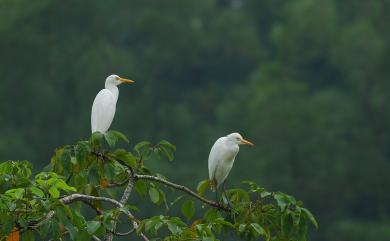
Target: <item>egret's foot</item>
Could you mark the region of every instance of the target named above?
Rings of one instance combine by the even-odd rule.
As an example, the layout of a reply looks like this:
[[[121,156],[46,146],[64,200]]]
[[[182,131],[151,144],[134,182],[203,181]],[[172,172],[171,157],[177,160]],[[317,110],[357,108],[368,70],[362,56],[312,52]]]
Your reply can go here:
[[[229,199],[227,199],[227,207],[231,209],[232,211],[233,209],[233,205]]]
[[[222,194],[223,204],[227,206],[228,208],[233,209],[233,206],[229,199],[226,195],[225,193]]]

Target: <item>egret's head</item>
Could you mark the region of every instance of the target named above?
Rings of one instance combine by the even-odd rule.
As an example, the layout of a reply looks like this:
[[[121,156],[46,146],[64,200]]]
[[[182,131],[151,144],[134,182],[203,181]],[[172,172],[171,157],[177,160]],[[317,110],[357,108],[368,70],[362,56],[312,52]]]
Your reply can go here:
[[[255,145],[253,143],[249,141],[244,139],[239,133],[232,133],[228,135],[227,136],[228,140],[233,142],[239,145],[242,144],[253,146]]]
[[[114,74],[112,75],[111,75],[106,78],[106,83],[105,81],[106,86],[108,85],[112,85],[116,86],[122,83],[126,83],[131,84],[129,83],[134,83],[134,81],[132,80],[127,79],[119,77],[119,76]]]

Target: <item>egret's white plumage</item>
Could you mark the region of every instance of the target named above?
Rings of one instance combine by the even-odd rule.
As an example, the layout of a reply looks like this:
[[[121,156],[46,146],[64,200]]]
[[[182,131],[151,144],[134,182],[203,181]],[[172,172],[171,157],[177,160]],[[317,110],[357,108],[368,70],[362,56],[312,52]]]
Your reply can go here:
[[[105,88],[100,91],[95,98],[92,106],[91,119],[91,129],[92,133],[97,132],[105,133],[109,128],[113,120],[115,113],[116,109],[116,105],[118,98],[119,94],[118,85],[122,83],[133,83],[134,81],[122,78],[116,75],[111,75],[106,78],[105,84]]]
[[[239,145],[244,144],[253,145],[252,143],[246,140],[238,133],[233,133],[226,136],[219,138],[215,143],[211,149],[209,156],[208,162],[209,176],[211,183],[212,190],[214,190],[220,186],[224,182],[228,175],[233,165],[235,158],[239,151]]]

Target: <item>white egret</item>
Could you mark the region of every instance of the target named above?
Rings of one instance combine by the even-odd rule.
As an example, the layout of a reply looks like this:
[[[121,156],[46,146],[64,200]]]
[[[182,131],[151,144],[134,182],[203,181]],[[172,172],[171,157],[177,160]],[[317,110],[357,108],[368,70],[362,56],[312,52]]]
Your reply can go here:
[[[228,135],[220,138],[216,142],[211,149],[209,156],[208,162],[209,176],[211,184],[211,190],[216,191],[219,186],[224,183],[233,165],[235,158],[239,151],[239,144],[246,144],[251,146],[255,145],[249,141],[244,139],[239,133],[232,133]]]
[[[111,75],[106,78],[105,84],[105,88],[100,91],[95,98],[92,106],[91,119],[91,127],[92,133],[96,132],[100,132],[104,134],[109,128],[113,120],[116,110],[116,105],[118,98],[119,94],[119,90],[117,86],[122,83],[134,83],[134,81],[128,79],[122,78],[117,75]]]

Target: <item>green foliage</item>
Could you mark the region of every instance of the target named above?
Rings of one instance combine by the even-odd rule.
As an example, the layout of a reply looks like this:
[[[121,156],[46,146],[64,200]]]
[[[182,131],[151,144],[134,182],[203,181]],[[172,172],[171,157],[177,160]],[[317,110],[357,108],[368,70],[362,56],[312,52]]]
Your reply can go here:
[[[226,202],[218,204],[226,209],[229,201],[232,209],[228,211],[201,203],[201,209],[197,208],[198,197],[205,195],[210,182],[206,180],[199,182],[197,190],[200,196],[188,196],[179,189],[174,189],[174,194],[169,196],[170,202],[165,192],[171,188],[164,188],[162,183],[139,179],[133,179],[135,175],[150,175],[161,180],[168,180],[163,176],[147,168],[146,164],[154,159],[158,161],[166,159],[171,161],[176,147],[166,141],[161,141],[155,145],[149,142],[142,142],[135,145],[134,152],[123,149],[114,149],[119,139],[126,142],[127,138],[119,132],[112,131],[104,135],[94,133],[88,141],[79,141],[73,145],[67,145],[57,149],[51,160],[48,172],[40,172],[31,179],[31,165],[27,162],[8,161],[0,164],[0,230],[2,237],[6,237],[14,228],[22,232],[23,240],[33,240],[36,234],[42,239],[67,237],[71,240],[89,240],[93,235],[101,238],[114,229],[113,221],[117,219],[119,214],[125,214],[129,223],[133,221],[139,224],[134,234],[138,236],[142,232],[151,237],[160,240],[220,240],[226,234],[247,240],[256,240],[260,237],[265,240],[305,241],[307,236],[307,223],[310,222],[317,227],[317,223],[310,211],[303,207],[301,202],[290,196],[280,192],[269,192],[255,183],[248,181],[244,182],[244,188],[229,189],[226,193]],[[140,220],[128,215],[133,211],[138,212],[139,208],[126,202],[123,207],[108,207],[99,200],[85,200],[84,204],[96,210],[94,218],[87,215],[81,198],[65,203],[72,193],[82,194],[98,197],[120,198],[114,190],[122,190],[129,181],[133,183],[136,193],[144,200],[148,195],[152,203],[165,209],[165,215],[158,215]],[[170,215],[178,210],[182,212],[181,216]]]
[[[202,196],[205,194],[206,190],[210,188],[210,181],[208,180],[204,180],[200,182],[199,183],[197,187],[197,193]]]
[[[195,205],[193,200],[188,200],[184,202],[181,207],[181,211],[184,216],[188,220],[192,218],[195,212]]]

